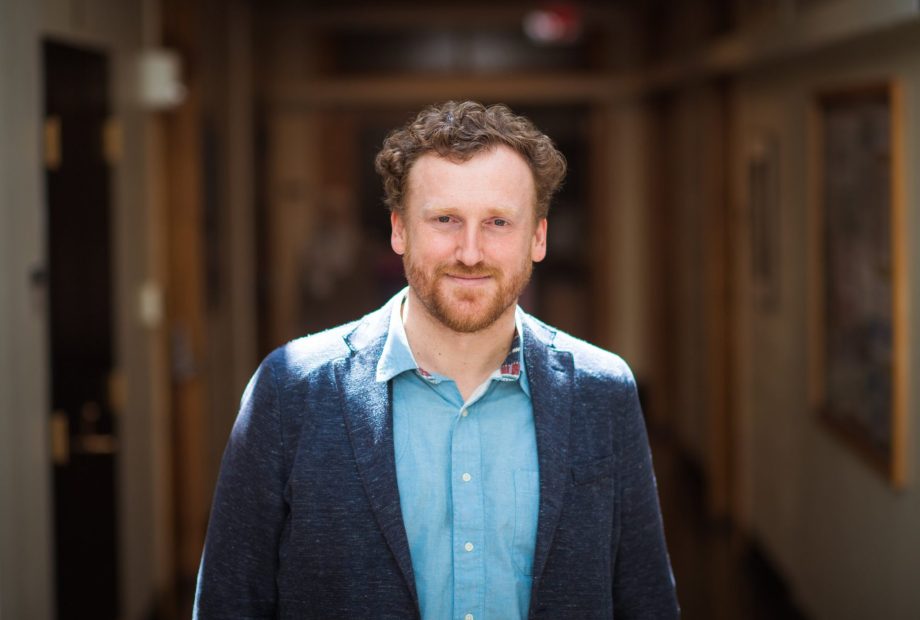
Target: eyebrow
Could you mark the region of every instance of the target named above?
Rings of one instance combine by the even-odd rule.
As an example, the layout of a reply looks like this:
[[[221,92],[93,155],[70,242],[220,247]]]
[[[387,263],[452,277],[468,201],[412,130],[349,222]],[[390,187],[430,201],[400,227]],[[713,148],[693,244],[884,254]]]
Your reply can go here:
[[[428,215],[455,214],[463,210],[449,205],[435,204],[425,204],[421,206],[421,213]],[[500,217],[506,219],[513,219],[518,215],[513,208],[502,206],[493,206],[487,208],[488,217]]]

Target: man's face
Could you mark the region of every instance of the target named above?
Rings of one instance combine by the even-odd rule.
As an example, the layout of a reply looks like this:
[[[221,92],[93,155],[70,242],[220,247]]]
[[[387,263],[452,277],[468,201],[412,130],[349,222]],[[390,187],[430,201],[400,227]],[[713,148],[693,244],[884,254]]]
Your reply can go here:
[[[543,260],[546,250],[546,219],[535,220],[535,191],[532,173],[524,159],[508,147],[501,146],[479,153],[467,161],[458,163],[432,154],[422,155],[409,171],[403,215],[393,212],[391,244],[395,252],[402,255],[407,279],[412,291],[432,317],[456,332],[471,333],[486,329],[507,312],[511,312],[530,277],[533,262]]]

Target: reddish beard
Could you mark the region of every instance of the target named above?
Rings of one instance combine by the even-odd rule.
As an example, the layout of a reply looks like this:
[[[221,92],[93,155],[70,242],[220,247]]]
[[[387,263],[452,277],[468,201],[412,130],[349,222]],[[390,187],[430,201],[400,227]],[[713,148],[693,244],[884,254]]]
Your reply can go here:
[[[451,330],[461,333],[474,333],[485,329],[492,325],[517,301],[530,279],[532,271],[532,261],[527,258],[512,272],[504,272],[500,269],[482,263],[471,267],[460,263],[428,269],[414,261],[408,249],[403,256],[404,269],[408,283],[429,314]],[[462,287],[450,286],[447,282],[448,275],[472,277],[489,277],[494,285],[486,287],[473,287],[467,290]]]

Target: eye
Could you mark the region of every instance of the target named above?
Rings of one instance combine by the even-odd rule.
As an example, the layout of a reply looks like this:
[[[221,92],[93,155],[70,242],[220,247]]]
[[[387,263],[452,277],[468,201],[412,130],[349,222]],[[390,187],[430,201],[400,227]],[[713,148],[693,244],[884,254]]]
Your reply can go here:
[[[450,223],[451,219],[451,217],[446,215],[442,215],[437,217],[437,222],[442,223]]]
[[[497,218],[492,221],[495,226],[502,227],[508,226],[510,223],[509,221],[501,218]]]

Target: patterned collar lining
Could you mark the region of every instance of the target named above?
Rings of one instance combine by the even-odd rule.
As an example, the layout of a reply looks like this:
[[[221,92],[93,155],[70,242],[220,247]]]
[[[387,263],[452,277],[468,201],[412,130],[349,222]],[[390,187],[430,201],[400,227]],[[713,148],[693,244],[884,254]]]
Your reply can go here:
[[[376,381],[388,381],[403,372],[413,371],[417,376],[435,385],[447,379],[443,376],[434,374],[423,368],[419,368],[409,346],[401,316],[402,304],[408,291],[407,287],[394,299],[387,336],[382,353],[377,365]],[[523,313],[520,308],[516,308],[514,336],[508,354],[500,366],[487,379],[510,382],[516,380],[529,396],[529,388],[523,360]]]
[[[520,343],[520,334],[517,328],[508,354],[500,367],[490,378],[502,381],[517,381],[520,377],[521,372],[520,353],[521,348]],[[432,383],[439,383],[444,379],[431,373],[420,367],[416,369],[417,375],[426,380]]]

